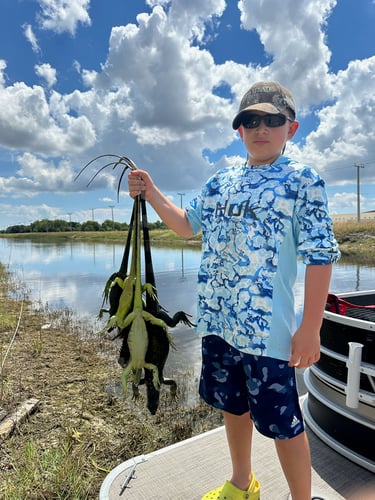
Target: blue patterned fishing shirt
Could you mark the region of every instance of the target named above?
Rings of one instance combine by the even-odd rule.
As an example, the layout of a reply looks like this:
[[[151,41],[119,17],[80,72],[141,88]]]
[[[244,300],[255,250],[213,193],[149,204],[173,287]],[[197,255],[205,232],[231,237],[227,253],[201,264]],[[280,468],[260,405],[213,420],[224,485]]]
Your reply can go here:
[[[293,287],[296,280],[298,255],[306,265],[326,265],[337,261],[340,255],[328,211],[324,181],[312,168],[282,156],[270,165],[254,166],[247,165],[224,168],[211,177],[204,186],[200,195],[192,201],[185,210],[194,233],[202,231],[202,257],[198,277],[197,331],[205,335],[217,335],[242,352],[285,360],[290,359],[290,342],[296,326]]]

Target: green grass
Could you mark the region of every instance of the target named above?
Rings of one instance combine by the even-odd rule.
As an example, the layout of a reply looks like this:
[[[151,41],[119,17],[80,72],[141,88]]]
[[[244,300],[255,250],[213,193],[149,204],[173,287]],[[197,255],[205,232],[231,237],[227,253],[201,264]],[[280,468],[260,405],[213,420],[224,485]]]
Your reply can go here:
[[[87,457],[86,443],[74,443],[73,439],[67,436],[66,441],[54,447],[45,449],[31,437],[26,443],[24,447],[19,448],[14,455],[15,473],[10,476],[6,474],[3,478],[4,483],[2,488],[5,500],[43,499],[80,500],[93,498],[91,490],[91,479],[86,467]]]
[[[56,242],[67,241],[84,241],[91,242],[114,243],[121,243],[125,245],[127,236],[127,231],[69,231],[67,232],[57,232],[53,233],[49,232],[41,233],[17,233],[13,234],[9,233],[5,234],[0,233],[0,237],[24,240]],[[185,245],[200,247],[201,243],[201,234],[188,239],[182,238],[172,231],[164,229],[155,229],[150,232],[150,239],[154,245],[162,244],[165,246],[175,246],[179,248]]]

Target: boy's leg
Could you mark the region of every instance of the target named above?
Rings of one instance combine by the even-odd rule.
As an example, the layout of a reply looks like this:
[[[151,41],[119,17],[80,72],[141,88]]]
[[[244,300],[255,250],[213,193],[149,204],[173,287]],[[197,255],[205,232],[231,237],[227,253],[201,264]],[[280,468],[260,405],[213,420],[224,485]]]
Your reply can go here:
[[[251,481],[251,449],[252,441],[253,423],[248,412],[247,412],[239,416],[223,411],[227,440],[230,452],[233,472],[230,482],[238,488],[242,490],[247,490]]]
[[[311,500],[311,464],[310,449],[306,432],[305,431],[293,438],[283,440],[275,439],[275,443],[281,466],[288,483],[293,500]]]

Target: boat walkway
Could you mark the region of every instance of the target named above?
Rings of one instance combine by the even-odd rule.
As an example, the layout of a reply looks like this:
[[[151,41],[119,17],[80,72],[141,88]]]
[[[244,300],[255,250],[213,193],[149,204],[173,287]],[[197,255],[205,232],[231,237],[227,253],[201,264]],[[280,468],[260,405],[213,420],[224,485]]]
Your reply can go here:
[[[219,428],[143,456],[136,457],[121,464],[111,471],[104,481],[100,491],[100,500],[200,500],[205,492],[218,486],[230,477],[231,466],[224,428]],[[327,500],[349,499],[354,500],[375,500],[375,475],[345,458],[326,445],[307,428],[311,449],[313,473],[313,494]],[[253,466],[255,474],[261,485],[261,500],[287,500],[289,493],[287,484],[278,461],[273,441],[254,431],[253,442]],[[367,488],[371,489],[370,497],[363,492]],[[373,442],[368,446],[374,446]]]

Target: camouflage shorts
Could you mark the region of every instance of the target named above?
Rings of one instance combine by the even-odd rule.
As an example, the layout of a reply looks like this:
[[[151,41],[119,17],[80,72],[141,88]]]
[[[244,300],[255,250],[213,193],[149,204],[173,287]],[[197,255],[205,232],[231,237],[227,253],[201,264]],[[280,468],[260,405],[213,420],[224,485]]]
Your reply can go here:
[[[287,361],[249,354],[238,351],[216,335],[209,335],[202,338],[202,369],[199,390],[201,397],[209,404],[219,409],[239,416],[249,411],[255,426],[261,434],[276,439],[289,439],[303,432],[304,427],[296,384],[294,368],[288,366]]]

